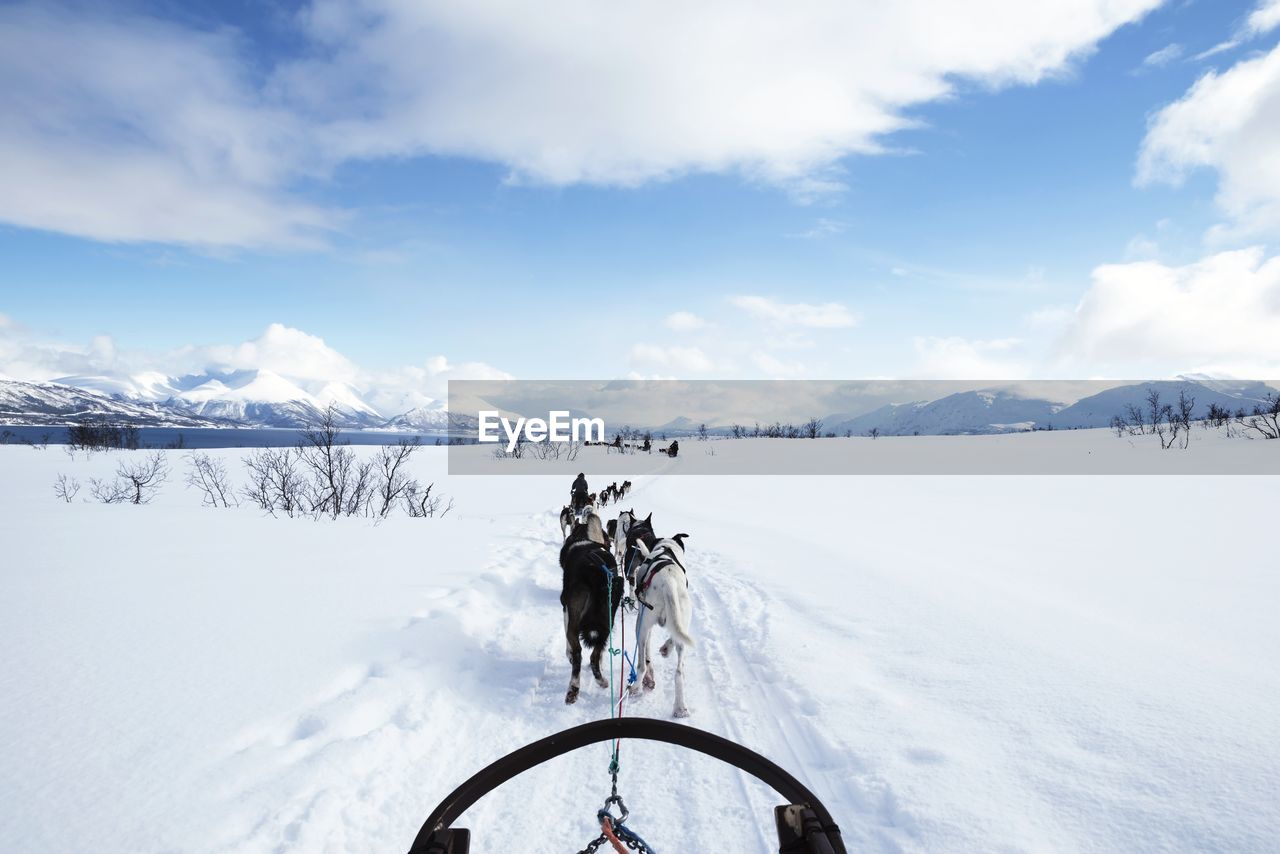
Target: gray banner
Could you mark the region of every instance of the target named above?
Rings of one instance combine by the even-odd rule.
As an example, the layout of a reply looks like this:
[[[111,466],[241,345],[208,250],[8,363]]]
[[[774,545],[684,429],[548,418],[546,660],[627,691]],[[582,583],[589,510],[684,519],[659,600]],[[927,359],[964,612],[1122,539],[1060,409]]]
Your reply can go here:
[[[1280,474],[1280,382],[1180,379],[1154,381],[1035,381],[1013,382],[905,381],[451,381],[448,388],[450,474],[696,474]]]

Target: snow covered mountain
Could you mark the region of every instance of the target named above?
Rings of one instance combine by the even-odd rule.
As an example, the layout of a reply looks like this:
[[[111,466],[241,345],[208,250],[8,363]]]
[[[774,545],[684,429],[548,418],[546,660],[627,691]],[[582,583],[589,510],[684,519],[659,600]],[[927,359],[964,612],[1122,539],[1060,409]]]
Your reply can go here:
[[[301,428],[318,424],[329,406],[333,406],[339,426],[348,429],[445,430],[430,418],[408,412],[389,418],[366,401],[352,385],[335,381],[307,386],[265,369],[170,377],[156,372],[127,375],[113,374],[70,376],[48,383],[5,381],[0,400],[0,424],[59,424],[100,417],[141,426],[218,426]]]
[[[1082,399],[1058,412],[1049,422],[1055,429],[1109,426],[1113,417],[1126,414],[1130,405],[1145,413],[1147,406],[1147,395],[1153,390],[1159,393],[1162,403],[1175,404],[1181,391],[1194,399],[1193,417],[1198,419],[1206,416],[1210,405],[1214,403],[1232,413],[1241,408],[1249,411],[1269,393],[1276,393],[1263,383],[1236,383],[1223,381],[1181,379],[1169,381],[1156,381],[1116,387]]]
[[[1044,423],[1063,407],[1063,403],[1025,396],[1002,390],[980,390],[956,393],[934,401],[887,405],[864,415],[839,423],[825,425],[825,429],[840,435],[849,432],[853,435],[864,435],[873,428],[885,435],[934,435],[1001,432],[1027,429]]]
[[[262,369],[227,374],[186,377],[173,382],[177,389],[165,402],[205,416],[224,418],[258,426],[281,427],[303,427],[315,424],[322,418],[327,407],[332,404],[342,426],[358,428],[379,427],[387,420],[361,399],[357,392],[345,383],[328,382],[315,395],[279,374]]]
[[[1211,403],[1233,412],[1242,407],[1247,411],[1275,390],[1262,383],[1183,378],[1178,380],[1144,382],[1114,387],[1083,398],[1069,405],[999,390],[985,390],[957,393],[934,401],[887,405],[858,417],[842,421],[829,418],[824,428],[837,434],[864,435],[873,428],[885,435],[940,435],[966,433],[993,433],[1045,428],[1060,429],[1107,427],[1115,416],[1125,414],[1130,405],[1145,411],[1149,390],[1158,390],[1163,403],[1175,403],[1181,391],[1195,399],[1194,418],[1204,418]]]
[[[155,372],[126,375],[67,376],[49,384],[5,381],[0,399],[0,424],[50,424],[102,417],[138,425],[224,426],[302,428],[317,424],[332,405],[340,427],[439,434],[475,431],[475,417],[449,414],[443,403],[420,395],[394,395],[376,389],[365,393],[342,381],[306,382],[262,369],[207,373],[174,377]],[[1184,376],[1176,380],[1145,382],[1110,388],[1069,404],[999,388],[961,392],[934,400],[889,404],[859,416],[829,415],[824,419],[823,433],[865,435],[874,428],[882,435],[934,435],[1011,432],[1030,429],[1106,427],[1132,405],[1145,410],[1148,390],[1158,390],[1163,402],[1174,403],[1182,390],[1195,398],[1195,418],[1204,417],[1210,404],[1247,411],[1274,390],[1263,384]],[[649,430],[674,437],[695,434],[700,423],[683,415]],[[707,426],[710,433],[724,436],[731,431],[724,425]],[[409,404],[406,409],[389,408]]]
[[[417,407],[392,418],[383,424],[383,429],[411,432],[436,433],[461,433],[474,432],[477,428],[477,419],[473,416],[451,413],[441,407]]]
[[[217,418],[206,417],[162,403],[126,400],[96,392],[50,383],[30,383],[14,381],[0,381],[0,423],[27,425],[57,425],[101,419],[138,426],[211,427],[228,427],[236,424]]]
[[[336,381],[305,385],[269,370],[242,370],[171,377],[155,372],[131,375],[70,376],[56,380],[56,384],[92,391],[116,400],[151,404],[205,418],[224,420],[247,426],[298,428],[316,424],[330,405],[334,407],[341,427],[358,429],[383,427],[388,418],[364,400],[360,393],[348,384]]]

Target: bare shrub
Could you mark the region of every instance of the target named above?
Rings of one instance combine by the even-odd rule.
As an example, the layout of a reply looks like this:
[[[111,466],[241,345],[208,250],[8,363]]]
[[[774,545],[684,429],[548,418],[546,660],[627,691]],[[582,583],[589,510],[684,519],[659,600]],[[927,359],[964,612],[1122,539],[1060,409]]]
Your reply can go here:
[[[294,448],[267,448],[253,452],[243,461],[250,477],[243,493],[246,499],[274,516],[278,513],[291,517],[305,509],[304,478],[298,467],[298,454]]]
[[[517,449],[521,454],[528,453],[532,458],[547,461],[554,461],[563,459],[571,462],[576,459],[581,449],[586,443],[582,441],[573,440],[565,442],[527,442],[517,445]],[[611,444],[605,447],[608,454],[610,448],[618,448],[622,446]],[[504,459],[507,455],[504,449],[501,455]],[[513,452],[512,456],[520,456]]]
[[[90,493],[95,500],[108,504],[123,503],[129,500],[130,495],[128,485],[118,478],[107,479],[89,478]]]
[[[1148,387],[1146,399],[1147,405],[1146,415],[1152,433],[1157,436],[1162,449],[1170,449],[1178,438],[1179,426],[1172,406],[1161,402],[1161,398],[1158,389]]]
[[[405,492],[411,481],[404,469],[412,455],[419,448],[419,439],[415,436],[412,440],[402,439],[394,446],[382,446],[375,460],[378,470],[379,479],[377,489],[375,515],[380,518],[386,518],[394,507],[403,500]]]
[[[64,474],[59,474],[54,485],[55,495],[60,499],[67,503],[72,503],[74,499],[81,489],[81,485],[78,479],[70,478]]]
[[[434,518],[438,514],[441,519],[454,507],[453,499],[449,499],[448,503],[442,507],[442,496],[432,494],[434,483],[428,484],[424,490],[416,480],[410,480],[406,486],[403,498],[405,509],[409,516],[415,518]]]
[[[1268,393],[1265,402],[1255,405],[1251,414],[1246,415],[1241,411],[1236,414],[1236,423],[1245,431],[1256,433],[1266,439],[1280,439],[1280,394],[1273,395]]]
[[[139,427],[135,425],[118,425],[102,419],[74,424],[67,428],[67,444],[78,450],[128,449],[137,450],[141,444]]]
[[[1128,404],[1126,408],[1126,419],[1130,435],[1140,435],[1145,433],[1144,416],[1142,408],[1135,404]]]
[[[334,518],[341,516],[363,515],[367,512],[375,490],[373,461],[360,462],[349,444],[340,440],[341,430],[336,426],[336,410],[330,404],[317,428],[302,431],[296,450],[302,468],[307,474],[306,495],[310,511],[313,515]]]
[[[341,515],[358,516],[368,515],[376,492],[377,485],[375,460],[355,463],[345,499],[341,507]],[[354,452],[347,448],[348,452],[354,456]]]
[[[168,477],[168,468],[166,456],[163,451],[154,451],[140,461],[121,461],[117,468],[117,478],[123,481],[129,494],[129,503],[138,504],[150,503]]]
[[[1180,389],[1177,402],[1171,411],[1171,422],[1176,437],[1181,434],[1181,446],[1184,450],[1189,446],[1191,434],[1191,423],[1195,402],[1195,398],[1186,394],[1186,389]]]
[[[1230,427],[1231,419],[1231,414],[1229,410],[1215,402],[1209,404],[1207,416],[1203,422],[1204,429],[1212,427],[1220,429],[1224,427]]]
[[[202,505],[207,506],[228,508],[234,506],[238,506],[239,502],[229,482],[228,474],[224,461],[202,452],[193,452],[187,455],[189,466],[185,480],[187,487],[199,489],[202,494]]]

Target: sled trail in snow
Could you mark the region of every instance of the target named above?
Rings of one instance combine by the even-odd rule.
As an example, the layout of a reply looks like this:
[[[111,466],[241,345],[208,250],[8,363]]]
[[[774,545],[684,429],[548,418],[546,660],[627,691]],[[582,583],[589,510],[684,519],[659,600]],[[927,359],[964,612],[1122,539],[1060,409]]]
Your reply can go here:
[[[567,707],[562,700],[568,680],[560,605],[559,530],[555,512],[527,517],[523,527],[493,539],[489,561],[467,587],[424,589],[422,605],[401,625],[373,644],[377,655],[291,719],[246,734],[217,774],[221,793],[235,803],[274,803],[268,814],[241,813],[221,841],[226,850],[367,850],[373,841],[404,847],[431,808],[458,783],[507,752],[556,731],[609,716],[609,693],[585,678],[579,702]],[[897,823],[890,789],[866,774],[850,751],[820,724],[817,701],[786,675],[786,665],[770,647],[768,604],[759,590],[735,574],[716,552],[692,549],[689,560],[696,648],[686,652],[686,682],[693,716],[685,723],[726,736],[777,761],[812,787],[845,820],[845,833],[857,839],[854,818],[888,826]],[[775,794],[750,776],[701,755],[668,745],[635,741],[621,743],[619,788],[632,811],[631,825],[658,850],[769,850]],[[609,792],[609,746],[602,744],[571,753],[523,775],[486,797],[457,823],[472,829],[476,850],[500,850],[514,837],[529,852],[576,850],[597,833],[593,815]],[[653,636],[657,688],[623,701],[624,714],[671,718],[674,660],[656,654],[667,633],[660,627]],[[626,620],[625,648],[634,650],[634,614]],[[619,659],[613,659],[615,691],[619,680]]]

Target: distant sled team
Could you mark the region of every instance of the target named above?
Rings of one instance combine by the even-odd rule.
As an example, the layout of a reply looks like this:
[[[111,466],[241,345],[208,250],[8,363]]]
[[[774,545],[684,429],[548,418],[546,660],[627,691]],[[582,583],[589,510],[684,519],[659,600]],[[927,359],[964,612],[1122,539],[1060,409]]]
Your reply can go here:
[[[562,537],[567,537],[574,524],[584,522],[588,513],[593,512],[599,507],[618,502],[630,492],[632,486],[630,480],[626,481],[620,486],[615,482],[601,491],[599,495],[589,492],[585,475],[580,472],[571,489],[571,499],[569,504],[564,506],[560,514],[560,524],[562,531]]]
[[[684,698],[683,667],[684,650],[695,645],[690,630],[692,611],[684,542],[690,535],[682,533],[663,539],[654,533],[651,513],[641,520],[629,509],[604,526],[595,511],[596,505],[581,473],[571,489],[571,501],[559,514],[564,541],[559,555],[563,574],[561,600],[571,676],[565,702],[570,704],[578,700],[583,646],[589,647],[591,672],[601,687],[609,686],[601,670],[601,657],[621,606],[636,609],[635,652],[635,676],[629,690],[633,696],[656,687],[649,639],[655,625],[667,628],[669,637],[658,650],[664,658],[676,649],[673,716],[684,717],[690,713]],[[632,489],[628,480],[620,487],[613,483],[600,493],[618,501]]]

